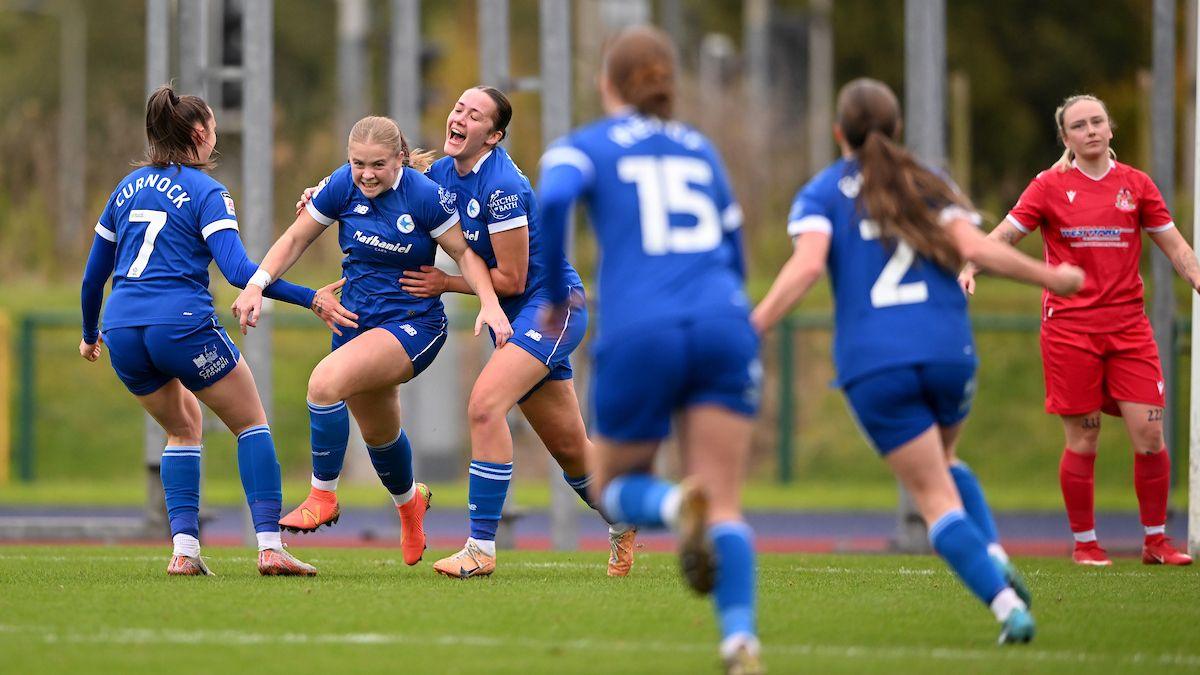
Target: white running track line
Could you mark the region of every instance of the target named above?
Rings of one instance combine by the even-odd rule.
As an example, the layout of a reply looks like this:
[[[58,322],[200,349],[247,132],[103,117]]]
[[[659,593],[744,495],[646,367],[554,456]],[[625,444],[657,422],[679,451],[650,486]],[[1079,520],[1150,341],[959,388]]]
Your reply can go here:
[[[241,631],[148,629],[134,628],[80,632],[62,631],[46,626],[17,626],[0,624],[0,633],[38,640],[46,644],[203,645],[238,646],[271,645],[340,645],[349,646],[408,645],[497,648],[514,646],[529,650],[563,650],[613,652],[706,653],[716,650],[713,643],[679,643],[629,640],[601,641],[586,639],[557,641],[517,638],[462,635],[408,635],[384,633],[253,633]],[[1200,669],[1200,655],[1135,653],[1126,655],[1020,648],[996,649],[975,649],[766,643],[763,655],[769,659],[772,655],[811,656],[845,659],[904,660],[916,659],[969,662],[1023,662],[1120,664]]]

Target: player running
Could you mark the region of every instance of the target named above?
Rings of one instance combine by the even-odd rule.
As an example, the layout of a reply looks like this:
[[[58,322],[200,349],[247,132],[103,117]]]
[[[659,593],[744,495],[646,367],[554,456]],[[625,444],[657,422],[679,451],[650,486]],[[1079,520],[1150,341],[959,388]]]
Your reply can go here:
[[[168,435],[160,466],[174,549],[166,573],[179,576],[212,575],[200,554],[198,513],[202,446],[202,416],[197,398],[205,403],[237,437],[239,471],[254,524],[258,546],[258,571],[264,575],[316,575],[317,569],[296,559],[282,547],[278,521],[281,508],[281,479],[272,436],[250,369],[215,317],[207,269],[213,260],[232,286],[247,286],[276,299],[313,309],[329,326],[354,326],[353,316],[342,309],[328,286],[316,292],[281,280],[273,283],[248,258],[239,236],[234,203],[225,187],[207,175],[217,137],[215,119],[209,106],[197,96],[179,96],[167,85],[150,95],[146,110],[147,153],[138,168],[121,180],[109,199],[95,227],[96,234],[86,266],[81,293],[83,336],[78,350],[85,359],[96,362],[103,342],[109,345],[111,365],[125,386]],[[98,328],[104,285],[111,275],[114,283],[103,316],[104,332]]]
[[[1002,626],[999,642],[1029,642],[1035,631],[1028,593],[998,544],[992,518],[977,480],[955,456],[955,447],[974,392],[977,361],[964,295],[954,280],[963,258],[1003,275],[1044,286],[1057,294],[1073,294],[1083,282],[1083,272],[1070,265],[1048,266],[986,239],[977,229],[978,218],[962,195],[919,163],[895,141],[900,125],[900,108],[893,92],[881,82],[862,78],[846,84],[839,93],[834,135],[844,155],[799,190],[787,223],[795,249],[765,298],[754,310],[751,320],[760,332],[771,328],[802,298],[828,266],[836,304],[834,357],[839,383],[861,429],[911,495],[927,525],[932,546],[973,593],[991,609]]]
[[[1082,565],[1105,566],[1112,564],[1096,536],[1094,512],[1094,467],[1103,412],[1122,417],[1134,450],[1134,484],[1144,531],[1143,564],[1190,565],[1193,558],[1175,548],[1165,533],[1170,477],[1170,460],[1163,437],[1164,382],[1153,332],[1144,311],[1143,285],[1139,270],[1143,230],[1194,289],[1200,289],[1200,268],[1195,253],[1177,229],[1157,187],[1145,173],[1114,160],[1112,122],[1104,102],[1088,94],[1068,97],[1055,112],[1055,123],[1065,149],[1058,163],[1035,177],[1008,215],[987,237],[1012,245],[1040,226],[1047,261],[1076,264],[1087,271],[1089,282],[1074,298],[1044,296],[1040,337],[1048,413],[1060,415],[1066,441],[1059,468],[1060,484],[1074,541],[1073,561]],[[964,288],[973,295],[975,269],[969,264],[959,277]]]
[[[432,497],[428,487],[414,481],[411,445],[401,425],[399,386],[420,374],[431,363],[446,341],[447,318],[439,298],[418,298],[399,285],[404,272],[432,264],[438,245],[454,258],[483,305],[475,321],[476,335],[486,323],[503,345],[513,332],[498,302],[485,263],[467,247],[456,209],[445,192],[420,172],[429,163],[426,153],[413,153],[395,122],[382,116],[359,119],[348,136],[348,163],[333,172],[319,192],[266,254],[260,269],[273,277],[286,272],[329,225],[339,222],[339,244],[344,253],[342,302],[357,316],[358,327],[334,331],[330,354],[315,367],[308,384],[313,470],[310,495],[279,523],[287,530],[306,532],[337,521],[339,510],[335,493],[349,437],[348,409],[357,421],[377,473],[393,499],[400,516],[402,557],[409,566],[420,561],[426,546],[423,519]],[[234,303],[244,316],[255,316],[262,301],[261,293],[250,287]]]
[[[598,82],[606,117],[550,145],[542,159],[539,195],[545,238],[539,256],[548,276],[546,287],[554,311],[543,319],[543,335],[557,335],[577,311],[561,260],[569,212],[575,200],[585,199],[602,254],[598,311],[603,318],[593,344],[596,451],[592,489],[609,518],[641,527],[674,527],[680,534],[680,557],[686,582],[699,593],[712,593],[722,636],[720,652],[730,673],[761,673],[755,611],[755,557],[752,532],[742,517],[740,495],[759,398],[758,339],[749,322],[740,231],[741,215],[717,151],[701,133],[671,119],[675,93],[676,58],[668,37],[656,28],[636,27],[620,32],[610,44]],[[654,476],[650,470],[656,450],[670,432],[672,414],[680,413],[679,437],[690,477],[678,486]]]

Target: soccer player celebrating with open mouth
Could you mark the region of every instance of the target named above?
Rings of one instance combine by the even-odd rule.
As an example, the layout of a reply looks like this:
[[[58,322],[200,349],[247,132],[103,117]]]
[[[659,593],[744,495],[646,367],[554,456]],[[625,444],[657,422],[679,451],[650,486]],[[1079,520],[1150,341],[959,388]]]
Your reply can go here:
[[[1047,261],[1075,264],[1087,271],[1088,281],[1079,294],[1072,297],[1043,296],[1041,339],[1047,412],[1060,416],[1066,439],[1058,473],[1074,544],[1073,560],[1080,565],[1105,566],[1112,564],[1097,539],[1094,514],[1094,467],[1103,412],[1123,419],[1134,450],[1134,481],[1144,533],[1143,560],[1144,564],[1190,565],[1191,557],[1175,548],[1165,534],[1171,464],[1163,436],[1164,382],[1153,332],[1144,311],[1143,286],[1139,270],[1142,231],[1146,232],[1193,288],[1200,289],[1200,268],[1194,252],[1177,230],[1158,189],[1145,173],[1114,160],[1112,121],[1103,102],[1091,95],[1069,96],[1055,112],[1056,128],[1066,149],[1057,164],[1035,177],[1006,218],[989,234],[989,238],[1012,245],[1040,227]],[[975,293],[975,267],[966,265],[959,280],[968,293]]]

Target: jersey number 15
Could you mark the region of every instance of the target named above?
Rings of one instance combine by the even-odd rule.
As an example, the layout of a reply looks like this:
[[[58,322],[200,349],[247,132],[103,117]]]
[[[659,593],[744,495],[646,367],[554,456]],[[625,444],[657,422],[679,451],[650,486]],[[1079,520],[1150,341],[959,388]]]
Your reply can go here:
[[[710,186],[713,181],[713,170],[709,163],[698,158],[682,156],[626,156],[617,161],[618,175],[622,182],[634,184],[637,192],[644,253],[655,256],[673,253],[700,253],[715,249],[722,241],[722,229],[717,209],[709,194],[693,186]],[[673,214],[695,217],[695,226],[683,227],[671,227],[669,217]]]

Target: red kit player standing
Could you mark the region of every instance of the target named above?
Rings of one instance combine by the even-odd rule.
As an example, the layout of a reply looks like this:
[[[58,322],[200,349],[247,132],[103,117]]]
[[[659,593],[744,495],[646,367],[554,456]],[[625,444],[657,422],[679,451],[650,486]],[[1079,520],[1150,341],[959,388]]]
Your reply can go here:
[[[1177,229],[1157,187],[1145,173],[1117,161],[1110,145],[1114,130],[1104,102],[1091,95],[1069,96],[1054,114],[1065,152],[1054,166],[1035,177],[1010,213],[988,236],[1012,244],[1040,227],[1047,264],[1070,263],[1085,269],[1086,281],[1080,292],[1070,298],[1043,294],[1041,336],[1047,412],[1061,416],[1066,444],[1060,463],[1060,483],[1075,544],[1073,561],[1087,565],[1112,564],[1096,539],[1094,519],[1094,468],[1102,412],[1122,417],[1135,452],[1134,481],[1144,533],[1143,562],[1149,564],[1188,565],[1192,558],[1174,548],[1165,534],[1170,466],[1163,438],[1164,382],[1153,332],[1144,311],[1143,286],[1139,271],[1142,230],[1168,257],[1179,274],[1200,291],[1200,268],[1195,253]],[[974,294],[974,269],[969,265],[959,277],[966,292]]]

